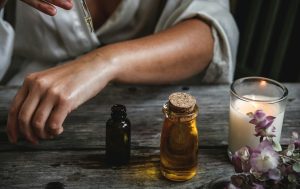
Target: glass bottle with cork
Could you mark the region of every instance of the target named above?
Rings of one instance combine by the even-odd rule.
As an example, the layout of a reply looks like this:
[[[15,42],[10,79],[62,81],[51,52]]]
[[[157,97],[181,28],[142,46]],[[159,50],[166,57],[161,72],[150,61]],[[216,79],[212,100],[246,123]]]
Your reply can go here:
[[[120,165],[128,163],[130,159],[130,155],[131,135],[131,125],[129,119],[127,118],[126,107],[123,105],[117,104],[111,107],[111,118],[107,121],[106,126],[106,160],[109,164],[116,165]]]
[[[177,92],[170,95],[169,100],[163,107],[163,111],[165,118],[163,126],[161,135],[160,152],[160,158],[161,172],[163,176],[170,180],[177,181],[183,181],[191,179],[195,175],[197,171],[198,149],[198,134],[196,122],[196,118],[198,113],[198,107],[196,104],[196,99],[192,96],[186,93]]]

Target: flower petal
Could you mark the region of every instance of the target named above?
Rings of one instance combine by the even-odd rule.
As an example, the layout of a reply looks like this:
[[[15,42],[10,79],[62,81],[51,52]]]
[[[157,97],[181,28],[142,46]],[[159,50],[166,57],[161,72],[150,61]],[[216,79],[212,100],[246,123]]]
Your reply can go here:
[[[273,120],[277,117],[271,116],[266,116],[265,120],[266,119],[269,121]]]
[[[254,118],[257,119],[261,119],[265,117],[265,113],[261,110],[257,110],[254,114]]]
[[[279,180],[281,180],[281,173],[279,169],[271,169],[270,171],[269,169],[268,175],[270,179],[278,181]]]
[[[253,185],[252,189],[263,189],[265,188],[261,185],[256,183],[253,183],[254,187]]]
[[[293,131],[292,134],[292,139],[297,140],[299,138],[299,134],[297,132]]]
[[[256,124],[256,127],[259,128],[263,129],[267,128],[267,126],[269,123],[269,121],[268,121],[264,119],[264,120],[261,121]]]
[[[273,121],[272,119],[271,121],[267,121],[265,125],[265,128],[268,128],[272,125]]]
[[[257,119],[252,119],[248,122],[254,125],[257,125],[258,123]]]
[[[235,169],[235,172],[238,173],[242,173],[243,171],[242,167],[242,163],[240,157],[239,158],[236,152],[234,156],[233,154],[232,160],[231,160],[233,165]]]
[[[294,143],[296,149],[300,148],[300,140],[296,140]]]

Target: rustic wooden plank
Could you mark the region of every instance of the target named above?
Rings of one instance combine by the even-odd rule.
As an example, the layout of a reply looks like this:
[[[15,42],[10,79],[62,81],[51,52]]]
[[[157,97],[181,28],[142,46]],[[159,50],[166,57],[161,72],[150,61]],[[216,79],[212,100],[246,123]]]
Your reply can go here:
[[[186,91],[197,97],[198,103],[200,107],[200,114],[198,118],[199,140],[200,148],[206,148],[227,145],[228,123],[228,119],[229,89],[228,85],[213,85],[211,86],[191,86],[187,87],[177,86],[143,86],[145,87],[112,86],[108,87],[104,90],[96,97],[72,113],[65,122],[65,131],[63,135],[52,141],[43,141],[39,146],[32,146],[22,142],[17,145],[10,145],[7,140],[4,130],[9,103],[16,91],[15,87],[10,88],[4,87],[0,88],[0,151],[13,150],[40,149],[81,149],[85,148],[94,149],[104,147],[105,122],[109,117],[111,106],[116,103],[121,103],[126,105],[128,110],[128,115],[132,123],[132,143],[133,148],[146,147],[159,147],[160,134],[163,118],[161,111],[162,104],[165,102],[169,94],[175,91]],[[286,144],[289,140],[289,135],[294,130],[299,130],[300,122],[300,84],[285,84],[289,90],[289,100],[287,105],[281,143]]]
[[[154,188],[158,187],[163,188],[197,188],[204,184],[221,177],[229,177],[234,172],[232,167],[227,158],[225,149],[220,149],[200,150],[199,154],[198,173],[193,179],[185,182],[172,182],[163,178],[159,170],[159,149],[142,149],[132,151],[132,158],[130,164],[123,166],[115,167],[105,164],[104,159],[104,150],[72,151],[50,151],[28,152],[1,152],[0,161],[0,188],[19,188],[46,188],[47,184],[52,183],[52,187],[56,183],[55,189],[59,189],[59,183],[63,184],[65,188],[70,188],[74,189],[79,188]]]

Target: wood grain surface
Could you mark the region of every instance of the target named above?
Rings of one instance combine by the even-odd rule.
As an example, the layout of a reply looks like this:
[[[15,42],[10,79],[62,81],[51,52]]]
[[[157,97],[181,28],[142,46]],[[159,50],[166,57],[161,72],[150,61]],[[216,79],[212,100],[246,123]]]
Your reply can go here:
[[[8,108],[11,100],[17,91],[18,87],[0,87],[0,188],[135,188],[198,188],[218,178],[229,177],[234,171],[226,155],[228,131],[229,85],[191,86],[119,86],[111,85],[103,90],[100,94],[70,114],[64,124],[65,132],[54,140],[43,141],[38,145],[34,146],[21,141],[16,145],[9,144],[5,132],[5,128]],[[199,144],[199,157],[198,174],[191,180],[184,182],[170,182],[161,177],[159,170],[159,148],[161,127],[164,118],[161,109],[171,92],[182,91],[187,92],[196,97],[200,110],[198,118]],[[106,164],[104,160],[105,146],[105,124],[110,115],[110,107],[117,103],[124,104],[127,108],[129,118],[132,123],[132,154],[130,163],[124,166],[112,167]],[[285,84],[289,90],[288,100],[283,127],[281,143],[287,144],[292,131],[296,130],[300,131],[300,84]]]

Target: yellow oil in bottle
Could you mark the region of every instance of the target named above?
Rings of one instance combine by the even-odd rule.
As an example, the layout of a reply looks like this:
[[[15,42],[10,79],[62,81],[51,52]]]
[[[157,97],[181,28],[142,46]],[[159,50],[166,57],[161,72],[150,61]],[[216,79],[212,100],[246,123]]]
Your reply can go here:
[[[196,123],[196,118],[198,109],[195,103],[191,111],[183,112],[174,112],[174,109],[170,108],[168,103],[164,105],[163,111],[166,117],[163,126],[161,136],[160,153],[160,157],[161,171],[163,176],[170,180],[177,181],[183,181],[191,179],[195,175],[197,171],[198,147],[198,133]],[[184,108],[180,109],[184,111]]]

